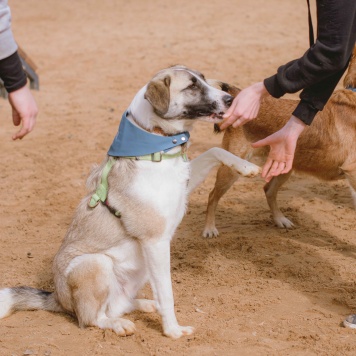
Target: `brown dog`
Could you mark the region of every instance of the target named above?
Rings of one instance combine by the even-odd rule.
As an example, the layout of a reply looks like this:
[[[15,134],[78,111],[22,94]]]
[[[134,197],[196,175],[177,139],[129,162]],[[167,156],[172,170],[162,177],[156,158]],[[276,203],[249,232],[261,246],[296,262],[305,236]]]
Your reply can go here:
[[[356,46],[344,82],[345,89],[335,91],[322,111],[318,113],[311,126],[306,128],[298,139],[292,171],[309,174],[323,180],[329,181],[345,178],[349,181],[354,203],[356,209],[356,92],[350,89],[356,88]],[[261,157],[267,157],[269,148],[253,150],[250,143],[264,138],[272,134],[284,126],[297,104],[297,100],[285,99],[277,99],[269,97],[263,100],[257,118],[238,128],[229,127],[224,133],[222,147],[236,155],[248,160],[254,156]],[[219,201],[240,175],[228,167],[222,165],[218,171],[214,189],[210,192],[207,211],[205,228],[203,232],[203,237],[211,237],[219,235],[215,225],[215,212]],[[268,183],[264,187],[265,194],[275,222],[279,228],[293,228],[293,223],[285,217],[278,207],[276,199],[278,191],[291,175],[290,173],[275,177]],[[210,81],[211,84],[218,87],[232,95],[236,96],[240,90],[233,86],[217,81]]]

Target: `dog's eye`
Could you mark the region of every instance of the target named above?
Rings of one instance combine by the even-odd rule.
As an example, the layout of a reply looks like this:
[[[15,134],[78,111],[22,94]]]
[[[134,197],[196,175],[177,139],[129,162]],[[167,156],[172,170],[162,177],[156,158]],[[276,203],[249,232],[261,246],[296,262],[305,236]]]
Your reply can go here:
[[[193,89],[198,89],[198,87],[196,83],[192,83],[189,87],[188,85],[188,89],[195,90]]]

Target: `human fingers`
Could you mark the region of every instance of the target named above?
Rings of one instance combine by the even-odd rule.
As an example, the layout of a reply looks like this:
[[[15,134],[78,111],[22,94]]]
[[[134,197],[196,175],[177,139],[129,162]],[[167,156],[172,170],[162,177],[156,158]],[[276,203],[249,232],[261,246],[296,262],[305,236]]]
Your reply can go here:
[[[31,131],[27,128],[22,127],[21,130],[20,130],[12,136],[13,141],[14,140],[21,139]]]
[[[221,130],[223,130],[225,129],[233,123],[239,117],[234,113],[237,103],[236,97],[233,102],[229,108],[223,116],[223,121],[219,126]]]
[[[276,162],[276,164],[274,170],[269,173],[273,176],[277,176],[281,174],[285,168],[286,166],[286,162]]]
[[[285,174],[289,172],[292,168],[293,163],[293,159],[288,159],[286,162],[286,163],[285,167],[281,173],[281,174]]]
[[[266,178],[267,175],[273,163],[273,160],[272,159],[268,157],[262,169],[262,173],[261,174],[262,178]]]
[[[12,136],[12,140],[20,139],[33,130],[38,112],[37,105],[28,87],[25,86],[9,94],[9,101],[12,108],[13,122],[16,127],[22,124],[21,129]]]
[[[254,148],[258,148],[266,146],[270,144],[270,136],[269,136],[265,138],[255,142],[251,143],[251,146]]]
[[[226,128],[234,123],[236,119],[235,120],[235,116],[230,116],[230,117],[222,122],[219,126],[221,130],[227,129]]]
[[[238,101],[237,97],[235,97],[229,108],[227,110],[223,115],[224,120],[225,119],[228,119],[233,113],[237,105],[237,99]]]
[[[22,120],[22,125],[21,129],[12,136],[13,141],[14,140],[21,139],[30,132],[32,131],[35,125],[35,118],[33,117],[29,118],[26,118]]]
[[[265,177],[264,176],[266,182],[269,182],[274,176],[278,175],[278,173],[279,169],[283,169],[278,167],[280,167],[280,162],[274,161],[273,162],[269,170],[266,172]],[[284,169],[284,166],[283,167]]]

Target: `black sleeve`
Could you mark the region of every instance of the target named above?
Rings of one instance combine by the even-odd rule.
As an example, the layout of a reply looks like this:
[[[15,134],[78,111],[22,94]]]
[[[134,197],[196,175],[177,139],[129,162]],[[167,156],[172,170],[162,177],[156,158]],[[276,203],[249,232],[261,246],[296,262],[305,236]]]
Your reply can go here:
[[[9,94],[10,93],[19,89],[26,85],[27,81],[27,76],[23,69],[20,57],[17,52],[8,57],[0,60],[0,78],[3,80],[5,88]]]
[[[317,0],[317,38],[315,44],[300,58],[290,62],[285,65],[280,67],[275,75],[264,80],[267,91],[273,96],[278,98],[287,93],[294,93],[300,90],[303,90],[300,96],[301,101],[293,114],[309,125],[318,111],[322,110],[346,69],[355,45],[356,35],[356,1],[352,0]]]

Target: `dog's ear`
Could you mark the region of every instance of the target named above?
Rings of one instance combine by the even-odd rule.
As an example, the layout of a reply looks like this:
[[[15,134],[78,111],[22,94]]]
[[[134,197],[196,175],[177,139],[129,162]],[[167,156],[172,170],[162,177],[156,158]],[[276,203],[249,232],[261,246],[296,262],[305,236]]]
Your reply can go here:
[[[237,87],[233,85],[227,84],[229,83],[222,82],[221,85],[221,90],[228,93],[229,94],[234,97],[238,96],[236,95],[242,90]]]
[[[234,97],[242,90],[235,86],[218,80],[212,79],[207,79],[207,83],[215,88],[219,89],[225,92],[226,92]]]
[[[170,76],[167,76],[162,79],[154,79],[149,82],[144,98],[148,100],[155,110],[159,115],[163,115],[167,113],[169,107],[170,99],[170,86],[171,80]]]

